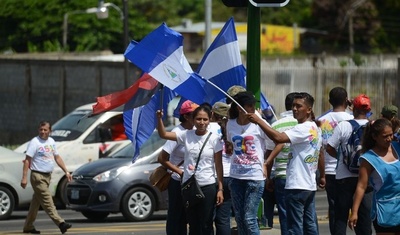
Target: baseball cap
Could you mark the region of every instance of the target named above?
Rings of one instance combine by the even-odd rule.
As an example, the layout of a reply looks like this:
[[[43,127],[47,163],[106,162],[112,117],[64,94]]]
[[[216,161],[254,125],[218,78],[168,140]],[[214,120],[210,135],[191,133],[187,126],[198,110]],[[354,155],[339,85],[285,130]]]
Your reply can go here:
[[[245,92],[246,90],[247,89],[243,87],[238,85],[233,85],[235,86],[231,86],[227,91],[227,94],[232,97],[239,93],[240,92]]]
[[[198,107],[200,106],[195,103],[189,100],[186,100],[186,101],[182,103],[180,110],[180,112],[179,112],[181,115],[193,112],[197,107]]]
[[[369,97],[368,96],[364,94],[361,94],[359,95],[353,99],[353,105],[354,109],[362,110],[366,111],[370,111],[371,110],[371,106]]]
[[[398,115],[398,109],[395,105],[391,105],[391,104],[389,105],[385,105],[382,109],[381,113],[383,117],[390,118],[390,119],[393,118],[393,117]]]
[[[237,102],[242,106],[248,104],[253,104],[257,102],[257,101],[252,92],[248,91],[244,91],[246,92],[240,92],[236,95],[233,97],[236,101]]]
[[[212,110],[213,112],[218,115],[225,117],[228,115],[228,111],[230,107],[228,104],[221,102],[217,102],[213,105]]]

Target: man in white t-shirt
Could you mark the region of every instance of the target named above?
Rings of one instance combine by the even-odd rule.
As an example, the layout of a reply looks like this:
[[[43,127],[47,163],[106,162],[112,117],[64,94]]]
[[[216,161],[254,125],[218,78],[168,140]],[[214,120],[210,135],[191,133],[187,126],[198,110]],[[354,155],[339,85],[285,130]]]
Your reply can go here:
[[[337,156],[336,181],[336,191],[334,209],[335,216],[334,229],[334,235],[342,235],[346,234],[349,211],[351,209],[353,202],[353,195],[354,195],[358,179],[358,174],[350,172],[347,167],[343,162],[342,148],[346,145],[353,131],[352,125],[347,121],[342,121],[336,126],[332,135],[328,140],[326,148],[326,152],[331,156]],[[372,199],[372,191],[366,192],[358,212],[358,219],[355,231],[357,235],[367,235],[372,234],[372,230],[370,214]],[[360,126],[368,123],[367,114],[371,109],[370,98],[362,93],[353,100],[353,109],[354,121],[355,119]]]
[[[319,153],[322,142],[320,130],[313,119],[314,115],[312,109],[314,102],[314,98],[306,92],[300,92],[295,95],[292,107],[294,118],[298,120],[298,124],[292,128],[281,133],[266,125],[255,114],[247,114],[250,121],[258,124],[271,140],[277,143],[291,143],[290,147],[289,160],[287,168],[285,191],[288,235],[299,235],[303,234],[312,235],[319,235],[315,208],[315,194],[317,189],[316,176],[316,172],[318,167]],[[320,177],[325,177],[322,173]],[[323,173],[324,169],[320,169]]]
[[[325,177],[326,181],[325,190],[326,191],[329,208],[328,210],[329,224],[330,233],[333,234],[334,228],[334,200],[336,192],[336,178],[335,180],[337,160],[335,156],[331,156],[325,151],[328,139],[332,136],[334,129],[340,121],[353,119],[353,115],[346,112],[347,107],[349,102],[348,99],[347,92],[344,88],[340,87],[336,87],[331,89],[329,93],[329,102],[332,106],[332,110],[319,117],[321,131],[322,133],[323,144],[321,149],[322,155],[320,156],[324,156],[325,170]]]
[[[53,202],[52,196],[49,190],[49,186],[52,172],[54,168],[54,161],[64,171],[68,181],[73,180],[65,165],[61,157],[57,151],[55,142],[53,138],[49,137],[51,130],[51,126],[49,122],[43,121],[39,123],[39,135],[31,140],[27,148],[26,155],[23,166],[23,174],[20,187],[25,188],[27,184],[27,173],[29,168],[31,171],[30,181],[34,192],[30,205],[27,217],[24,224],[23,233],[40,234],[40,231],[36,230],[33,224],[35,222],[40,205],[49,216],[52,220],[59,228],[63,235],[72,226],[65,222],[58,214]]]

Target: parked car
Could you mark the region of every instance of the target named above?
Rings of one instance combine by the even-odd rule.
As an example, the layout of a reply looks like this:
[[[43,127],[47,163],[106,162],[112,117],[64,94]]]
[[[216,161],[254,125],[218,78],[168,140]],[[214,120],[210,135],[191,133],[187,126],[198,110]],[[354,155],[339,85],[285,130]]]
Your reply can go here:
[[[25,158],[25,154],[17,153],[4,147],[0,147],[0,220],[4,220],[9,218],[14,210],[21,207],[26,206],[30,203],[33,193],[32,185],[29,182],[24,190],[20,185],[22,177],[23,167],[23,161]],[[29,180],[29,174],[28,177]]]
[[[148,220],[152,215],[154,211],[165,209],[167,208],[167,191],[161,192],[149,182],[149,176],[153,170],[161,165],[157,162],[157,158],[165,141],[158,136],[158,133],[153,133],[149,140],[147,140],[141,148],[141,153],[137,160],[132,164],[133,146],[129,145],[106,158],[100,159],[84,165],[75,171],[72,176],[73,180],[67,184],[67,196],[69,204],[67,208],[80,212],[87,218],[94,221],[102,221],[111,213],[117,213],[122,212],[123,216],[129,221],[141,221]]]
[[[52,131],[50,135],[56,142],[57,149],[64,161],[68,170],[72,173],[79,167],[88,162],[96,160],[100,158],[106,157],[110,154],[117,151],[125,146],[130,145],[130,142],[124,133],[122,111],[122,107],[93,116],[88,116],[92,111],[92,107],[94,103],[81,106],[76,109],[52,125]],[[53,196],[61,205],[65,205],[67,201],[66,196],[66,188],[67,180],[64,173],[61,168],[55,166],[49,188]],[[26,142],[13,151],[22,153],[26,152],[27,146],[29,142]]]

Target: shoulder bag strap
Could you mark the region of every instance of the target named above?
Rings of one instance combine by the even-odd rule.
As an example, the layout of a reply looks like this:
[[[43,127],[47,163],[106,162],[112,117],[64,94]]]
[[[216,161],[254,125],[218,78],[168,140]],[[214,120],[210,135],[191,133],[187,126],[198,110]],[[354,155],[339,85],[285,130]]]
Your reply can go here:
[[[201,154],[208,140],[211,135],[211,132],[210,132],[207,137],[200,150],[198,159],[197,160],[195,168],[193,175],[196,173],[198,164],[200,159]]]

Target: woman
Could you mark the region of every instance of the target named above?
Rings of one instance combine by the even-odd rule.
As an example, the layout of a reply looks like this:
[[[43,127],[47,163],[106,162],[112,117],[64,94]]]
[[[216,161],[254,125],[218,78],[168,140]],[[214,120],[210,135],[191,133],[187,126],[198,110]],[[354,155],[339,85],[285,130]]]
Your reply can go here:
[[[235,214],[236,221],[239,234],[260,234],[257,218],[258,207],[264,190],[265,180],[263,168],[264,157],[264,153],[266,149],[266,142],[269,141],[269,149],[272,149],[274,145],[259,126],[250,122],[245,113],[255,113],[255,108],[256,100],[254,96],[251,92],[240,92],[232,98],[244,108],[244,110],[233,101],[229,110],[229,118],[226,128],[227,140],[233,144],[233,152],[231,159],[230,178],[231,176],[230,186],[232,202]]]
[[[276,143],[290,143],[289,161],[287,167],[285,190],[288,234],[293,235],[299,235],[303,234],[312,235],[319,235],[315,207],[315,194],[317,189],[316,178],[316,170],[320,165],[320,186],[324,186],[324,164],[319,164],[319,153],[322,142],[320,130],[315,120],[312,108],[314,103],[314,98],[306,92],[295,93],[292,106],[293,116],[298,122],[294,127],[281,133],[272,128],[268,125],[258,116],[250,113],[245,116],[252,122],[258,124],[263,131]]]
[[[168,211],[166,225],[166,235],[187,235],[187,222],[181,194],[181,181],[183,174],[183,166],[185,150],[185,146],[183,144],[179,144],[175,141],[168,140],[164,145],[163,149],[158,158],[158,162],[167,168],[172,172],[171,179],[168,186]],[[176,132],[193,129],[193,123],[192,112],[199,106],[191,101],[187,100],[181,106],[179,112],[180,114],[179,121],[182,122],[171,131]]]
[[[201,154],[195,176],[206,198],[199,204],[193,207],[186,208],[186,217],[189,223],[189,235],[209,235],[213,234],[213,213],[216,205],[223,203],[223,188],[222,149],[222,145],[218,136],[212,133],[207,142],[205,142],[209,134],[208,127],[211,115],[211,110],[203,105],[194,110],[193,115],[193,122],[196,130],[186,130],[179,132],[166,132],[162,119],[163,115],[161,111],[157,111],[158,122],[157,129],[161,138],[175,141],[179,144],[183,144],[185,147],[183,182],[185,182],[193,175],[200,150],[204,143],[204,148]],[[215,174],[217,174],[217,181]],[[216,180],[218,186],[216,186]]]
[[[357,215],[361,200],[367,188],[369,179],[374,189],[374,199],[371,214],[375,230],[377,235],[400,235],[400,203],[400,165],[399,158],[400,148],[399,143],[393,141],[393,131],[391,122],[384,117],[373,122],[368,123],[364,131],[362,150],[363,153],[360,158],[359,177],[353,203],[351,216],[348,223],[349,227],[353,230],[356,225],[358,219]]]

